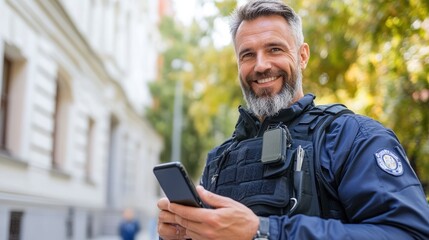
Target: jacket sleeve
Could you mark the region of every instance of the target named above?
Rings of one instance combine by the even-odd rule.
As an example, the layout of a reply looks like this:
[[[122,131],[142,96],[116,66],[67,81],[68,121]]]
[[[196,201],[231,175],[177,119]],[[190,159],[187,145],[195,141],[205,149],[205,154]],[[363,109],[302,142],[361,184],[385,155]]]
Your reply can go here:
[[[283,216],[270,216],[270,239],[357,239],[361,240],[370,239],[429,239],[429,207],[419,180],[412,169],[398,140],[392,131],[385,128],[377,122],[368,118],[356,115],[352,116],[341,116],[332,123],[330,130],[326,133],[324,148],[321,152],[321,165],[326,179],[337,191],[337,199],[341,204],[347,217],[345,221],[300,215],[291,217]]]

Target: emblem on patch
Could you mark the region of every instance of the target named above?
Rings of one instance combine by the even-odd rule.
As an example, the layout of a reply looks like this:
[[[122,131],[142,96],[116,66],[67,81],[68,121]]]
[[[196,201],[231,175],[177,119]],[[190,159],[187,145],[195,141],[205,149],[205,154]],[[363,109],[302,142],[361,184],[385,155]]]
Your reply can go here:
[[[377,162],[378,165],[381,169],[390,174],[396,176],[402,175],[403,171],[403,166],[400,160],[395,154],[390,151],[386,149],[381,150],[374,154],[375,155]]]

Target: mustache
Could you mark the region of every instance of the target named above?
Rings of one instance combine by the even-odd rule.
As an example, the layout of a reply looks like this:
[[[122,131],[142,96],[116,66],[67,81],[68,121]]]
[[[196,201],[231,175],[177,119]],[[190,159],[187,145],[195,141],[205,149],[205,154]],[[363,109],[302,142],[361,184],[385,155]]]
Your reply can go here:
[[[249,74],[246,78],[246,82],[251,82],[262,79],[266,78],[282,76],[284,80],[289,80],[289,75],[287,72],[280,70],[275,71],[271,70],[267,70],[267,71],[260,73],[262,72],[256,72],[252,74]]]

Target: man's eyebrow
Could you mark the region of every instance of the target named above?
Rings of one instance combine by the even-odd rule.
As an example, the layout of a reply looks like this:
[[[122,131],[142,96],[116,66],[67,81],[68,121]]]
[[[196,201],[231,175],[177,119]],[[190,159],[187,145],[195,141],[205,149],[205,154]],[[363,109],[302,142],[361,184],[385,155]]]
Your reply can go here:
[[[238,56],[240,56],[244,53],[253,51],[250,49],[252,48],[245,48],[241,50],[240,50],[238,54]]]
[[[288,45],[290,44],[286,44],[282,42],[271,42],[264,44],[265,49],[266,48],[273,47],[282,47],[287,49],[291,49],[292,48]]]
[[[281,47],[285,49],[285,50],[289,50],[292,49],[289,44],[283,42],[277,41],[273,42],[268,42],[263,45],[265,47],[263,48],[277,47]],[[244,53],[251,52],[253,51],[252,48],[248,47],[246,47],[244,48],[238,52],[238,56],[240,56]]]

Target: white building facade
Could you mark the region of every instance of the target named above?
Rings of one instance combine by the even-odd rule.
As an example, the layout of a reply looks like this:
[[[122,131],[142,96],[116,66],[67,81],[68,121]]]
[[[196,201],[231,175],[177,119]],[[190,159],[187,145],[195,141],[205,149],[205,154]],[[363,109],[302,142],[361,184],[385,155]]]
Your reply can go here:
[[[144,118],[144,106],[151,103],[146,83],[157,76],[157,43],[158,0],[0,0],[0,72],[2,76],[0,84],[1,99],[0,112],[0,240],[59,239],[89,239],[102,235],[116,234],[121,211],[127,207],[134,208],[143,225],[157,215],[156,204],[159,189],[152,172],[153,166],[158,163],[163,141]]]

